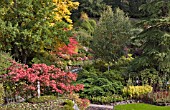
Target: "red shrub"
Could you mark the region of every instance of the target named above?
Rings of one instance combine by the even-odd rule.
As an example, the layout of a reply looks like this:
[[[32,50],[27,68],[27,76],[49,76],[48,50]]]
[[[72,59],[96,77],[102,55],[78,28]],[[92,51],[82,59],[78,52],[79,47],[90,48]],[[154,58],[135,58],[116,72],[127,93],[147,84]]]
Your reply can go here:
[[[83,89],[83,85],[82,84],[72,85],[71,83],[72,81],[76,81],[77,77],[77,74],[69,72],[65,72],[60,69],[53,66],[54,65],[48,66],[45,64],[33,64],[31,68],[30,68],[26,65],[20,64],[16,62],[13,62],[13,65],[8,68],[9,72],[6,76],[6,82],[8,78],[8,81],[12,82],[16,85],[16,90],[20,93],[24,91],[26,92],[30,91],[31,93],[36,94],[37,85],[37,81],[38,81],[40,82],[41,90],[42,95],[45,91],[47,87],[49,92],[50,89],[50,92],[55,92],[63,94],[64,93],[70,93],[74,91],[78,91]]]

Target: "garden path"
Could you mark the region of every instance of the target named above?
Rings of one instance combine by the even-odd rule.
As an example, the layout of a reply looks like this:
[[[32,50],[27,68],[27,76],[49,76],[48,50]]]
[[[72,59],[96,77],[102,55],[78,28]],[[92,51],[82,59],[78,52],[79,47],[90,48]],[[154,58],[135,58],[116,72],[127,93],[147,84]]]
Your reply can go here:
[[[86,109],[89,110],[113,110],[113,106],[107,105],[100,105],[94,104],[90,104],[90,106]]]

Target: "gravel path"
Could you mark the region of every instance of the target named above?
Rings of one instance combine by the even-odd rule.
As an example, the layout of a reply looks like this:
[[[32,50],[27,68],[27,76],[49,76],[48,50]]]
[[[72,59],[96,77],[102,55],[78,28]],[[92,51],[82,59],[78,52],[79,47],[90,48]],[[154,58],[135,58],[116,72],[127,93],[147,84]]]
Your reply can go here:
[[[90,104],[90,106],[85,110],[113,110],[113,106],[105,105],[100,105],[94,104]]]

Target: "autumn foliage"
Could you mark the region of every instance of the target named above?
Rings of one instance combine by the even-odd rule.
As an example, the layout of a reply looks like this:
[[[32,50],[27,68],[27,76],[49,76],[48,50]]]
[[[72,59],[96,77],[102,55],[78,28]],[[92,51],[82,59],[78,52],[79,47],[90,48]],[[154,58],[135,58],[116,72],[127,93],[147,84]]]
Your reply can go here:
[[[64,21],[68,23],[69,24],[71,24],[73,23],[70,17],[71,13],[71,11],[78,8],[79,4],[79,2],[75,2],[71,0],[53,0],[53,3],[58,7],[54,10],[56,11],[55,15],[56,13],[55,19],[58,21]],[[70,29],[71,28],[73,27],[70,25]]]
[[[30,92],[35,96],[37,92],[36,93],[37,87],[37,81],[41,82],[40,83],[41,89],[41,93],[43,94],[49,91],[50,92],[63,94],[64,93],[70,93],[74,91],[78,91],[83,89],[83,85],[82,84],[72,85],[74,84],[70,84],[77,79],[77,74],[69,72],[65,72],[58,68],[57,69],[54,65],[48,66],[45,64],[33,64],[31,68],[26,65],[20,64],[16,62],[13,62],[13,65],[8,68],[9,71],[8,74],[4,75],[6,83],[8,81],[13,82],[14,86],[15,84],[16,91],[18,94],[23,93]]]
[[[76,39],[72,37],[70,37],[69,40],[69,44],[67,45],[62,46],[64,47],[59,48],[59,50],[58,55],[62,56],[64,54],[70,55],[77,54],[77,51],[76,51],[78,43]]]

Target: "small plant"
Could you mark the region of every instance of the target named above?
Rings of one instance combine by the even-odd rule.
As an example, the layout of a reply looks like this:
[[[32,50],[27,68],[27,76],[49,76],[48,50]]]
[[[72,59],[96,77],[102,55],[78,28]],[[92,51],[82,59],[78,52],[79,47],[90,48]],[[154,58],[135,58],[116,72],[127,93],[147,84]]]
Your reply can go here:
[[[72,94],[67,94],[65,97],[71,100],[74,100],[75,102],[78,106],[80,110],[84,110],[90,105],[90,101],[87,99],[83,99],[79,98],[79,94],[71,93]]]

